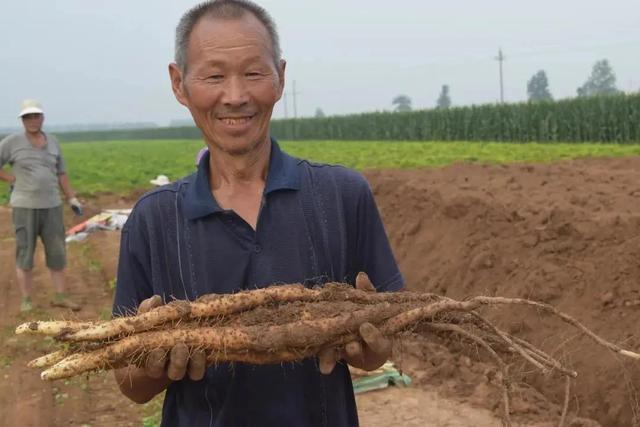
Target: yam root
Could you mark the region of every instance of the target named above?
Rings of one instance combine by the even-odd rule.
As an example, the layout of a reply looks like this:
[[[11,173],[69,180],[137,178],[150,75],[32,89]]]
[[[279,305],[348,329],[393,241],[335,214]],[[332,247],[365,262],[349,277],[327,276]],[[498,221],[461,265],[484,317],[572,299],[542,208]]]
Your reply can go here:
[[[97,370],[106,370],[129,365],[143,366],[151,350],[162,349],[168,352],[176,344],[183,343],[192,350],[204,350],[209,365],[225,362],[240,362],[254,364],[269,364],[300,361],[318,354],[323,348],[339,346],[359,338],[356,332],[363,323],[370,322],[392,340],[404,332],[424,326],[435,333],[455,335],[482,349],[499,367],[504,377],[503,410],[505,422],[509,426],[509,393],[508,366],[503,356],[505,352],[519,356],[537,369],[547,373],[552,372],[570,379],[578,375],[534,345],[500,330],[477,312],[484,306],[520,305],[545,312],[562,320],[600,345],[621,356],[640,359],[640,354],[620,347],[598,336],[575,319],[550,305],[524,299],[480,296],[461,301],[435,295],[409,292],[389,293],[375,293],[357,289],[345,284],[332,283],[319,288],[310,289],[298,284],[283,285],[226,295],[206,295],[194,301],[173,301],[142,314],[117,318],[101,322],[72,322],[68,321],[28,322],[17,327],[16,332],[53,336],[62,349],[34,360],[29,366],[45,369],[40,376],[45,380],[62,379]]]

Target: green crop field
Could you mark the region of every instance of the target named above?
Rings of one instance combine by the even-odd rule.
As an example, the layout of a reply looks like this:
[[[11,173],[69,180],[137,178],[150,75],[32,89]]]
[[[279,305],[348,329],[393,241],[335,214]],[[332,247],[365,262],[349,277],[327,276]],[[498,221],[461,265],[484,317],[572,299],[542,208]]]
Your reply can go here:
[[[405,168],[436,167],[458,162],[506,163],[517,162],[548,162],[571,158],[640,155],[640,144],[618,145],[614,144],[500,143],[460,142],[344,141],[305,141],[301,142],[281,142],[283,149],[294,156],[321,162],[340,164],[360,170],[375,168]],[[73,185],[80,194],[85,196],[99,192],[126,192],[136,188],[152,188],[148,181],[161,173],[173,180],[195,171],[194,159],[197,152],[203,145],[199,140],[146,140],[141,141],[111,141],[84,143],[80,142],[63,144],[62,148]],[[0,184],[0,203],[6,203],[9,188]]]

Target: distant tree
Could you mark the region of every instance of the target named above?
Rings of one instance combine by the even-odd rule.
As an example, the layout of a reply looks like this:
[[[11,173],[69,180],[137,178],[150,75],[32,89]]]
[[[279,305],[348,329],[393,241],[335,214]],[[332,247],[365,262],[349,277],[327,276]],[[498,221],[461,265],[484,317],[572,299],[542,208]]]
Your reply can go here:
[[[549,90],[549,85],[547,76],[545,70],[541,70],[534,74],[530,79],[527,84],[527,90],[529,101],[533,102],[548,101],[552,101],[553,98]]]
[[[325,114],[322,109],[318,107],[315,112],[315,118],[322,118],[326,117]]]
[[[396,96],[393,100],[391,104],[395,106],[395,111],[398,112],[405,112],[410,111],[412,110],[411,103],[412,103],[411,98],[410,98],[406,95],[401,94],[401,95]]]
[[[595,63],[590,76],[584,84],[577,89],[578,96],[582,97],[600,95],[613,95],[621,92],[616,87],[616,77],[614,72],[607,59],[603,59]]]
[[[443,85],[438,99],[437,100],[437,108],[440,109],[448,109],[451,105],[451,99],[449,93],[449,86],[447,85]]]

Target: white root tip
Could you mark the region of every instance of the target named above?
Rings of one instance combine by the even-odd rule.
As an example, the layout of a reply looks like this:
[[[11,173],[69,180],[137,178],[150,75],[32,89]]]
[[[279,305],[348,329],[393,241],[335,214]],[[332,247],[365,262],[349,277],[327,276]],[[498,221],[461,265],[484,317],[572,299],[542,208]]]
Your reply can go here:
[[[29,323],[24,323],[16,327],[15,332],[15,334],[21,334],[28,333],[32,331],[30,327],[29,326],[31,322],[27,322]]]
[[[620,354],[621,354],[628,357],[640,360],[640,354],[631,351],[625,350],[620,350]]]

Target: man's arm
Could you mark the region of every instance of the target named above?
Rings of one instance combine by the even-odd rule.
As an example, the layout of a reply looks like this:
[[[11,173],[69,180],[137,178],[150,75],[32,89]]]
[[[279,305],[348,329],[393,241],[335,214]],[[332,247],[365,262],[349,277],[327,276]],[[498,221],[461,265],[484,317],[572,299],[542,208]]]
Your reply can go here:
[[[70,181],[66,173],[62,173],[58,175],[58,180],[59,184],[63,191],[75,215],[79,216],[83,215],[83,209],[82,205],[75,195],[75,194],[71,186]]]
[[[75,194],[71,186],[70,181],[67,174],[63,173],[58,175],[58,181],[60,186],[64,193],[67,200],[71,200],[71,199],[75,198]]]
[[[58,179],[58,182],[63,192],[75,215],[79,216],[83,215],[83,209],[82,205],[76,196],[71,186],[70,181],[66,172],[66,165],[61,150],[57,157],[57,163],[56,167]],[[51,140],[59,147],[58,141],[55,137],[51,136]]]
[[[0,169],[0,179],[5,181],[9,183],[9,184],[13,184],[15,181],[15,176],[12,174],[2,169]]]
[[[159,378],[157,379],[147,376],[144,369],[132,366],[122,368],[114,371],[115,378],[122,393],[131,400],[138,404],[142,404],[148,402],[155,396],[163,391],[173,382],[167,378]]]
[[[8,141],[8,137],[0,141],[0,179],[7,182],[12,185],[15,181],[16,177],[12,174],[4,170],[4,165],[10,162],[10,149]]]

